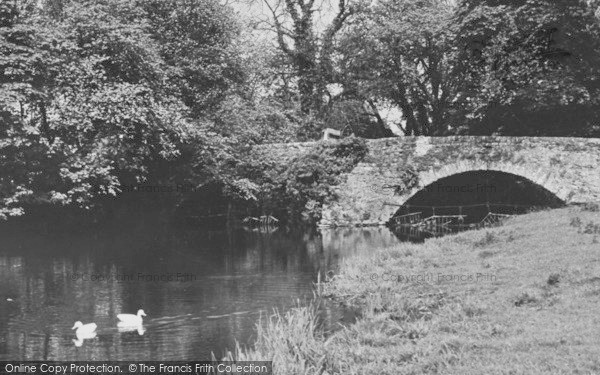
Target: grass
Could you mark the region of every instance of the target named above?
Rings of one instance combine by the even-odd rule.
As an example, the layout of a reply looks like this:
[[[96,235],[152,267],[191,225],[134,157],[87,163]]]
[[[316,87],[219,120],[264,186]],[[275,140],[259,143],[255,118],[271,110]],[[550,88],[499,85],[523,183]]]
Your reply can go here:
[[[316,312],[316,305],[310,304],[310,306],[294,308],[284,314],[277,313],[267,319],[266,325],[259,321],[257,336],[257,340],[251,349],[243,348],[238,345],[234,353],[229,353],[224,360],[249,361],[273,361],[274,370],[275,374],[321,374],[328,356],[323,337],[318,328]]]
[[[405,244],[347,260],[341,267],[341,271],[322,287],[322,294],[343,305],[358,309],[361,317],[354,323],[327,337],[318,328],[314,305],[295,309],[283,315],[275,315],[265,324],[259,324],[258,339],[253,348],[238,348],[232,356],[240,360],[274,360],[275,374],[417,374],[429,373],[450,374],[600,374],[600,246],[597,242],[595,223],[600,222],[600,211],[570,207],[524,215],[508,221],[503,227],[469,232],[428,241],[422,245]]]

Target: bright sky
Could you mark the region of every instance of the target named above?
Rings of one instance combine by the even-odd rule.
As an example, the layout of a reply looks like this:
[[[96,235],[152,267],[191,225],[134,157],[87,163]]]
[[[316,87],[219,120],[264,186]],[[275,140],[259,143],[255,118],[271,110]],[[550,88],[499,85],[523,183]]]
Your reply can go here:
[[[228,4],[238,11],[241,18],[250,22],[266,21],[270,22],[272,19],[272,15],[265,2],[268,1],[273,9],[280,13],[284,6],[283,0],[223,0],[227,4]],[[337,1],[325,0],[315,0],[315,4],[314,9],[318,9],[319,11],[315,13],[315,24],[318,29],[323,29],[333,18],[337,10]],[[357,0],[350,0],[351,2]]]

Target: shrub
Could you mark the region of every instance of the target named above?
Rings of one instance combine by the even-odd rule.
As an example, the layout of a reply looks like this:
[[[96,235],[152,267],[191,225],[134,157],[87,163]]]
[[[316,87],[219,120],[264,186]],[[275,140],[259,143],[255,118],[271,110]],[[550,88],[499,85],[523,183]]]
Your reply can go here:
[[[286,166],[277,167],[272,163],[264,163],[256,162],[253,172],[255,180],[260,180],[263,211],[265,207],[272,212],[277,212],[280,216],[285,215],[289,221],[300,219],[305,222],[311,224],[318,222],[321,217],[321,211],[324,203],[336,200],[335,187],[343,181],[343,174],[351,171],[365,156],[368,150],[364,139],[350,137],[334,142],[319,142],[306,154],[295,158]]]
[[[334,187],[343,181],[342,174],[349,172],[363,159],[367,152],[366,142],[362,139],[351,137],[335,143],[320,143],[309,153],[294,160],[288,168],[284,177],[286,181],[286,192],[290,200],[291,215],[301,215],[303,220],[311,223],[320,220],[322,207],[325,202],[335,199]]]

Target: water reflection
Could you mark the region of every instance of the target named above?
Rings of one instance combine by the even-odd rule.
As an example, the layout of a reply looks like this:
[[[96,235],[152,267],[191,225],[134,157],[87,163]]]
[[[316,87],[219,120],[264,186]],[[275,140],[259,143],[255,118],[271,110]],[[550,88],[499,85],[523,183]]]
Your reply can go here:
[[[320,233],[286,233],[284,229],[268,234],[235,230],[212,232],[196,230],[98,230],[93,232],[40,234],[28,228],[3,225],[0,234],[4,240],[0,252],[0,360],[176,360],[209,359],[212,350],[218,357],[228,348],[232,348],[236,339],[243,343],[251,343],[258,317],[271,314],[274,309],[283,310],[312,297],[312,286],[318,272],[334,269],[343,257],[398,243],[398,239],[386,228],[327,230]],[[118,327],[116,315],[125,312],[134,313],[142,307],[147,315],[141,327]],[[94,337],[78,337],[71,329],[74,321],[95,322],[98,326]],[[342,317],[341,312],[332,307],[324,307],[323,314],[326,324],[336,324]]]
[[[141,336],[144,335],[145,331],[146,331],[143,325],[135,326],[131,326],[119,324],[117,325],[118,329],[119,334],[120,333],[133,332],[137,332],[137,334]]]

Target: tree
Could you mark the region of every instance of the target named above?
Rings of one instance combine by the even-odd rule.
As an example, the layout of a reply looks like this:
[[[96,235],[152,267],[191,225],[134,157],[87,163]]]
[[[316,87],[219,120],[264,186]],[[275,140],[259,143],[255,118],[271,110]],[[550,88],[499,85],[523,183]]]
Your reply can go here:
[[[29,200],[33,193],[31,186],[42,182],[41,176],[47,168],[50,172],[57,157],[49,152],[49,147],[42,137],[48,137],[49,129],[45,103],[44,88],[49,78],[46,69],[46,64],[52,66],[53,60],[47,50],[38,47],[36,36],[36,26],[27,21],[34,7],[32,3],[2,1],[0,5],[0,197],[0,217],[23,214],[23,209],[19,203],[24,200]],[[47,155],[46,159],[40,159],[39,155]]]
[[[404,124],[398,124],[406,135],[443,135],[449,132],[452,113],[452,105],[458,90],[458,83],[453,73],[454,65],[454,51],[451,42],[455,36],[450,26],[454,8],[445,1],[435,0],[420,1],[410,0],[389,0],[378,3],[363,13],[352,22],[342,39],[340,49],[343,55],[342,64],[345,73],[344,88],[346,93],[375,102],[379,100],[388,100],[401,110]]]
[[[300,100],[301,113],[317,115],[321,114],[327,89],[326,85],[334,80],[333,58],[335,38],[346,22],[348,18],[356,13],[358,8],[347,0],[339,0],[332,21],[320,31],[315,22],[315,15],[319,10],[314,0],[277,0],[273,2],[269,0],[264,0],[264,4],[270,11],[272,18],[271,26],[276,34],[278,46],[293,67]]]
[[[143,10],[134,3],[122,0],[80,1],[61,2],[60,7],[19,6],[20,2],[2,3],[0,37],[0,112],[3,117],[0,166],[3,178],[0,182],[4,213],[19,214],[23,203],[47,202],[89,207],[97,197],[117,195],[123,185],[151,180],[156,181],[167,180],[173,176],[172,166],[176,161],[181,162],[192,145],[207,145],[208,152],[197,152],[201,162],[212,176],[218,174],[210,167],[218,164],[219,153],[215,149],[207,121],[193,120],[190,108],[184,104],[185,95],[181,95],[176,82],[171,81],[173,70],[164,60],[154,35],[148,32],[151,26]],[[190,87],[199,84],[190,78]],[[210,68],[201,64],[196,69]]]
[[[138,2],[144,13],[144,18],[148,20],[148,31],[156,41],[158,50],[167,66],[167,74],[171,87],[190,110],[195,119],[201,117],[220,103],[232,87],[243,82],[245,78],[238,50],[234,47],[234,41],[238,36],[240,28],[236,19],[231,16],[231,9],[213,0],[139,0]]]
[[[595,10],[590,2],[566,0],[555,1],[535,0],[515,1],[488,1],[482,2],[464,1],[457,13],[456,23],[459,30],[458,49],[461,53],[459,61],[465,62],[462,67],[462,80],[471,83],[462,93],[460,102],[466,116],[465,125],[461,131],[473,134],[493,134],[545,136],[592,136],[600,134],[599,112],[600,98],[600,25],[594,15]]]

